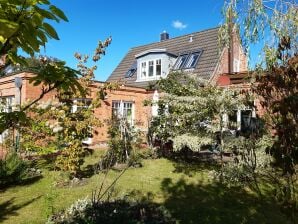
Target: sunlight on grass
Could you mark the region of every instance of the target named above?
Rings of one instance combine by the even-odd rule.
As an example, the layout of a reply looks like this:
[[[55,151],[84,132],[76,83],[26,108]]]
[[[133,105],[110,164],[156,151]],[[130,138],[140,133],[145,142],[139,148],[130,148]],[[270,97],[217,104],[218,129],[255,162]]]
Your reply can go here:
[[[128,197],[132,199],[146,199],[154,202],[163,204],[180,223],[252,223],[259,221],[256,223],[288,223],[284,216],[279,212],[278,208],[271,203],[266,199],[262,200],[244,189],[236,188],[229,188],[214,182],[207,168],[199,166],[184,164],[177,164],[166,159],[158,159],[154,160],[142,160],[143,167],[139,168],[131,168],[126,171],[117,183],[113,192],[113,197]],[[29,185],[11,187],[1,192],[0,203],[0,222],[7,223],[44,223],[51,211],[58,211],[69,206],[76,200],[91,195],[91,192],[100,186],[103,178],[103,174],[94,175],[88,178],[85,185],[70,188],[68,187],[57,188],[53,184],[60,172],[43,170],[43,179]],[[102,152],[95,152],[93,155],[88,157],[86,161],[86,166],[97,163]],[[121,172],[112,170],[109,173],[105,186],[106,188]]]

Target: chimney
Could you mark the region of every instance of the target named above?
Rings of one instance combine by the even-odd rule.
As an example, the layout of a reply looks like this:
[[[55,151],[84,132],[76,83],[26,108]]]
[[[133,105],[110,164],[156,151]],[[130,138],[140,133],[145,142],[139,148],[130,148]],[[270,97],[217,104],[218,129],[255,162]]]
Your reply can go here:
[[[160,34],[160,42],[164,41],[169,39],[169,35],[166,31],[162,31],[164,32]]]

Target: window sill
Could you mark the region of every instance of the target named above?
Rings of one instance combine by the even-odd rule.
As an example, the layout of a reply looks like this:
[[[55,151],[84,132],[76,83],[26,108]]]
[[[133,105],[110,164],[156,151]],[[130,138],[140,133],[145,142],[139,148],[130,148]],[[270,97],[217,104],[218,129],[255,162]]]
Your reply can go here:
[[[146,78],[141,79],[137,79],[136,82],[140,82],[153,81],[158,80],[162,78],[162,76],[158,76],[157,78],[156,76],[154,77],[147,78],[145,79]]]

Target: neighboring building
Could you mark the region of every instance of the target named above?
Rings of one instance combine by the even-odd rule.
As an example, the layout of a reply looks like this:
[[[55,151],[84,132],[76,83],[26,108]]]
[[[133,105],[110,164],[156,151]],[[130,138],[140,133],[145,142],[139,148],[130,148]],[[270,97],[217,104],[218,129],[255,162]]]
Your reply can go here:
[[[143,105],[144,100],[148,99],[158,101],[159,92],[146,88],[158,80],[167,76],[170,71],[175,70],[179,70],[196,75],[201,78],[222,86],[232,84],[229,76],[221,74],[226,74],[236,73],[247,70],[247,59],[242,48],[237,35],[233,35],[233,39],[230,50],[226,48],[219,52],[218,28],[214,28],[173,38],[169,38],[169,34],[162,32],[160,41],[155,43],[133,48],[130,50],[110,76],[106,82],[116,81],[123,84],[119,89],[109,92],[102,104],[99,108],[95,110],[95,116],[103,122],[103,126],[94,130],[93,138],[87,141],[94,144],[108,141],[107,128],[109,127],[105,121],[111,119],[113,113],[125,117],[134,126],[145,132],[147,131],[151,118],[157,114],[157,106],[147,107]],[[30,84],[29,79],[35,74],[23,72],[17,72],[0,78],[0,99],[4,106],[6,111],[13,110],[19,103],[23,104],[28,101],[33,100],[39,96],[41,92],[41,87]],[[55,100],[55,91],[46,95],[42,100]],[[15,86],[15,80],[16,76],[22,78],[22,85],[21,89]],[[76,105],[76,101],[84,101],[88,105],[88,99],[74,99],[74,105],[73,112],[77,110]],[[93,91],[91,97],[95,92],[98,86],[104,84],[101,82],[96,82],[92,87]]]

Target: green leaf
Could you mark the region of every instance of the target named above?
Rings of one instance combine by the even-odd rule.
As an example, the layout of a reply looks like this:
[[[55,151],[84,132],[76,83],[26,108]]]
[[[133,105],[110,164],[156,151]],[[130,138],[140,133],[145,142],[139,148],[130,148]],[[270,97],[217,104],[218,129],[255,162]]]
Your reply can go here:
[[[41,30],[37,30],[37,35],[39,39],[40,39],[43,44],[43,45],[48,41],[46,36]]]
[[[61,10],[55,6],[53,5],[51,5],[50,8],[51,11],[56,15],[63,20],[68,22],[68,19],[62,10]]]
[[[40,8],[36,6],[34,8],[36,12],[40,14],[42,17],[52,20],[56,20],[58,22],[60,21],[50,12],[46,10]]]
[[[57,40],[59,40],[58,34],[57,33],[53,27],[49,24],[47,23],[43,23],[43,27],[49,36]]]
[[[19,26],[19,24],[11,21],[9,21],[5,19],[0,19],[0,37],[1,35],[3,39],[7,39],[8,38],[15,32],[16,32]]]

